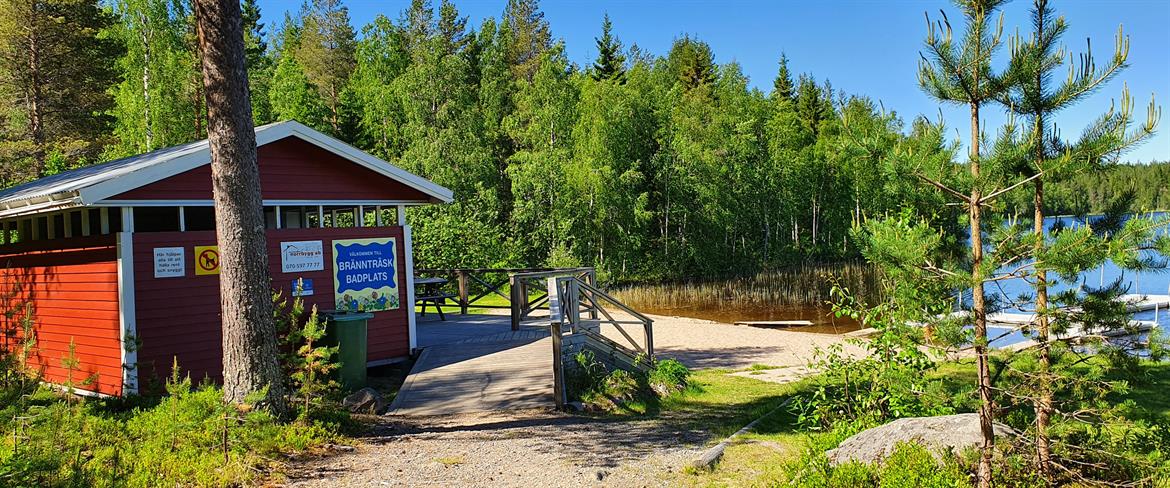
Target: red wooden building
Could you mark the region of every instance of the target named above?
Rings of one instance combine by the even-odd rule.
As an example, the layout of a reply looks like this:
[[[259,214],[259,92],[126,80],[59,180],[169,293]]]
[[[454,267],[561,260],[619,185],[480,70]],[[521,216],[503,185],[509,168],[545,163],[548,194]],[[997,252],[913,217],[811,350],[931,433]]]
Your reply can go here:
[[[174,361],[195,380],[221,378],[221,342],[218,264],[207,140],[66,172],[0,191],[0,321],[0,346],[13,350],[26,344],[21,317],[30,308],[35,344],[30,361],[49,382],[80,384],[82,379],[92,379],[79,390],[106,395],[132,394],[169,375]],[[451,202],[451,191],[298,123],[284,122],[256,128],[256,135],[273,287],[289,295],[298,279],[305,283],[305,303],[326,310],[349,306],[375,312],[368,331],[368,364],[386,364],[409,355],[415,346],[413,263],[410,228],[403,219],[406,206]],[[66,367],[71,349],[78,365]],[[379,278],[363,290],[361,279]],[[382,251],[380,260],[360,260]]]

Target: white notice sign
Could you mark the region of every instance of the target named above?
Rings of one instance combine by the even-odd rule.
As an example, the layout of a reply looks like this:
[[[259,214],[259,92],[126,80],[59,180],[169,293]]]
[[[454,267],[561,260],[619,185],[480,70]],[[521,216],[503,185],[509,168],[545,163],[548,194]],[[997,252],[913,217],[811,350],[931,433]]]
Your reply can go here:
[[[185,270],[184,247],[166,247],[164,248],[154,248],[154,278],[162,278],[185,277]]]
[[[296,273],[308,271],[322,271],[324,267],[323,242],[319,241],[305,241],[281,242],[281,268],[283,273]]]

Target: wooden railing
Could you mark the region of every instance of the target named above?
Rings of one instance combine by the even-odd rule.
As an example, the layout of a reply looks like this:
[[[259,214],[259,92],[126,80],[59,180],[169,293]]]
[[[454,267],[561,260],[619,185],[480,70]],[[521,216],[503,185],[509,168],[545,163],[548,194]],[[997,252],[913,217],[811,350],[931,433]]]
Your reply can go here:
[[[566,276],[576,277],[592,286],[596,286],[596,271],[590,267],[579,268],[467,268],[445,269],[419,269],[415,272],[420,275],[442,277],[451,279],[454,286],[455,303],[451,306],[458,306],[462,314],[466,314],[470,307],[494,309],[511,309],[511,329],[518,330],[522,322],[529,319],[534,310],[548,310],[546,280],[551,277]],[[486,298],[494,295],[504,299],[508,305],[501,305],[481,302]],[[509,289],[504,292],[505,285]]]
[[[550,308],[549,322],[553,345],[554,363],[554,395],[558,408],[564,407],[568,397],[565,385],[565,358],[585,349],[592,350],[599,358],[604,356],[611,367],[618,365],[624,369],[640,368],[645,372],[654,360],[653,320],[627,306],[594,285],[574,276],[546,277]],[[603,325],[616,331],[627,343],[622,343],[604,334]],[[642,341],[638,341],[626,328],[631,325],[641,328]],[[630,317],[614,317],[619,311]]]

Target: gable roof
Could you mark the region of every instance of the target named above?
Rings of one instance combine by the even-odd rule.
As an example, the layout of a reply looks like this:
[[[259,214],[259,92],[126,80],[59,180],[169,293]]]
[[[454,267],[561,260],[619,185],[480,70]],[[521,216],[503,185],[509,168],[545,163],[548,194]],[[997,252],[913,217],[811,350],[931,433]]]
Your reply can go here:
[[[0,218],[97,204],[105,199],[210,163],[210,147],[207,139],[200,141],[157,150],[151,152],[60,173],[0,191]],[[450,203],[454,196],[450,190],[295,121],[284,121],[265,125],[255,128],[257,147],[289,137],[296,137],[417,190],[429,196],[431,203]]]

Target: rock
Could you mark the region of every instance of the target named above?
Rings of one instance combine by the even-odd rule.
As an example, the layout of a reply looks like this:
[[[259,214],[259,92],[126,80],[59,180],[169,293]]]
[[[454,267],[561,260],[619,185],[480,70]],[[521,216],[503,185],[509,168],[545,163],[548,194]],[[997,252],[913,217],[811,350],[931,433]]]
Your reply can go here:
[[[978,448],[981,444],[981,435],[978,413],[944,416],[907,418],[899,419],[881,426],[863,431],[845,440],[837,448],[825,452],[831,465],[835,466],[852,461],[856,461],[867,464],[881,462],[894,451],[898,443],[915,442],[937,453],[949,451],[959,452],[969,448]],[[1005,425],[996,423],[994,429],[996,436],[1014,436],[1019,435],[1015,430]]]
[[[382,412],[388,405],[380,393],[372,388],[367,387],[345,397],[342,403],[343,407],[354,413],[358,413],[377,414]]]

